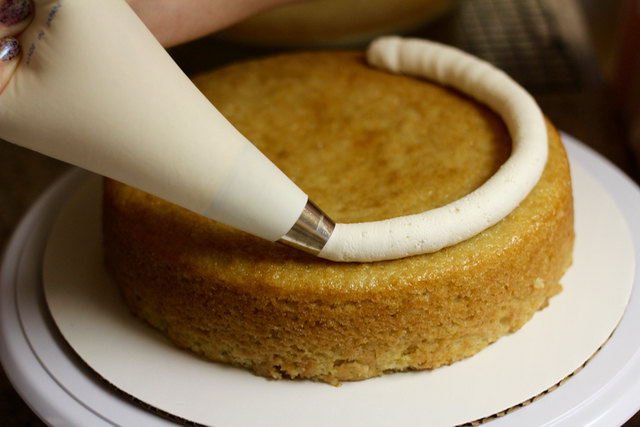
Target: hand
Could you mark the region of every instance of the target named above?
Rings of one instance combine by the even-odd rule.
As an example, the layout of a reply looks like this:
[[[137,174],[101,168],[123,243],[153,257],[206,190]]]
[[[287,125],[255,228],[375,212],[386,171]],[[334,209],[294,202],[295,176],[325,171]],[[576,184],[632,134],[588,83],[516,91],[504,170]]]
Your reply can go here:
[[[227,27],[250,16],[274,7],[288,3],[300,2],[302,0],[126,0],[129,4],[164,47],[169,47],[199,38]]]
[[[0,3],[0,92],[2,91],[13,74],[19,62],[21,54],[21,50],[20,45],[16,37],[25,30],[32,20],[33,16],[33,6],[29,0],[2,0]]]

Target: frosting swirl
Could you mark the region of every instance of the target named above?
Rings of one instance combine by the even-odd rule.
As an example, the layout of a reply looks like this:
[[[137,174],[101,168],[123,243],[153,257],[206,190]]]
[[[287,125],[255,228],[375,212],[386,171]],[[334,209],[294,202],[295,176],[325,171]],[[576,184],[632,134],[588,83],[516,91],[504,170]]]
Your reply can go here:
[[[512,152],[510,157],[491,178],[475,191],[445,206],[418,214],[365,223],[337,224],[330,238],[318,256],[335,261],[354,261],[367,262],[394,259],[436,251],[456,244],[472,237],[500,221],[516,208],[537,183],[544,169],[548,153],[548,137],[543,115],[533,97],[507,75],[488,63],[454,48],[425,40],[384,37],[373,41],[367,52],[367,59],[370,65],[396,73],[402,73],[432,80],[442,85],[452,87],[486,105],[502,117],[512,138]]]

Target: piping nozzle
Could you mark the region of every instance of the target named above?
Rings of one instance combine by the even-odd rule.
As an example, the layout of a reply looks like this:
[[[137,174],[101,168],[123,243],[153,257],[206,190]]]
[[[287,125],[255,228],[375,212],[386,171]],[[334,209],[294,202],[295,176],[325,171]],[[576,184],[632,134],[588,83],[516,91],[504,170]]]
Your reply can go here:
[[[320,253],[331,236],[335,227],[335,223],[320,209],[310,200],[308,200],[299,218],[290,230],[282,237],[277,241],[285,245],[307,253],[316,256]]]

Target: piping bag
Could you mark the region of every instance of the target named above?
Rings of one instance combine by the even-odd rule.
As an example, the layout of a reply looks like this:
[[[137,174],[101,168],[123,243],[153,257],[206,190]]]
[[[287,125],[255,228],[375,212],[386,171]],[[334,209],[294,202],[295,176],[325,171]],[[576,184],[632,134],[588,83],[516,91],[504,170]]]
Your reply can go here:
[[[305,194],[227,121],[190,81],[124,0],[36,0],[34,21],[19,38],[23,51],[21,61],[13,77],[0,97],[0,138],[130,185],[200,214],[270,241],[277,241],[315,255],[319,253],[331,234],[334,224]]]

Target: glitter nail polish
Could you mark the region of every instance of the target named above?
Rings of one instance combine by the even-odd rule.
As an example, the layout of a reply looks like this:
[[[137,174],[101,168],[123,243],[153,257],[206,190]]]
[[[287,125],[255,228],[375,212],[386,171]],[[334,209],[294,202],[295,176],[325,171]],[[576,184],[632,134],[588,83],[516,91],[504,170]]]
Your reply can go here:
[[[6,37],[1,39],[0,40],[0,62],[7,62],[13,59],[19,55],[21,49],[18,40],[12,37]]]
[[[28,17],[32,11],[32,7],[29,0],[4,0],[0,6],[0,24],[7,26],[15,25]]]

